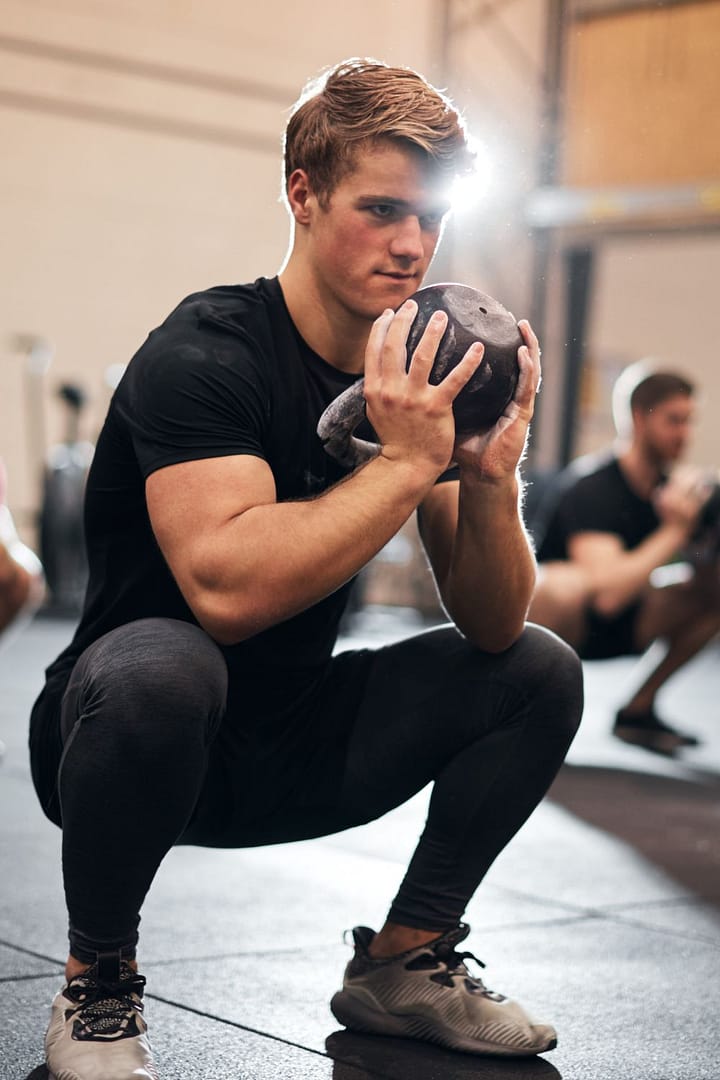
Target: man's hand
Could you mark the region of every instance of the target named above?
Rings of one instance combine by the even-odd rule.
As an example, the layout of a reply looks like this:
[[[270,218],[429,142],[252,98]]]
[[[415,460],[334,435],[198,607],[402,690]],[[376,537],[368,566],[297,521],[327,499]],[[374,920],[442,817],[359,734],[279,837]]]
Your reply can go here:
[[[705,475],[700,469],[690,466],[683,466],[674,470],[668,481],[656,490],[653,500],[654,507],[663,524],[674,525],[685,532],[687,539],[691,536],[699,522],[702,509],[711,494],[712,488]]]
[[[382,445],[382,455],[390,460],[406,460],[437,475],[444,471],[452,459],[455,440],[455,426],[451,404],[479,366],[485,348],[480,342],[473,344],[459,363],[435,386],[428,381],[438,347],[447,325],[447,315],[439,310],[432,315],[406,372],[406,340],[417,311],[417,304],[409,299],[394,313],[388,310],[374,323],[366,349],[364,390],[368,417]]]
[[[485,434],[462,437],[456,444],[453,458],[462,469],[474,470],[482,479],[500,480],[514,473],[525,449],[529,424],[534,411],[535,397],[541,382],[540,358],[541,354],[537,338],[527,320],[521,320],[518,325],[526,344],[518,349],[519,378],[514,396],[493,428]]]

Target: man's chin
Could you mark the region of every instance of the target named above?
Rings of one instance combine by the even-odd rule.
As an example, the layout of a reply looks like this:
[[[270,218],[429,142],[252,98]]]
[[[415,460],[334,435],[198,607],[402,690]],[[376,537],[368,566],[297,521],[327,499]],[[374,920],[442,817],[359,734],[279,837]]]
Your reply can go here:
[[[417,277],[398,279],[386,276],[382,278],[384,298],[378,316],[388,307],[396,309],[406,300],[410,297],[421,287],[422,281]]]

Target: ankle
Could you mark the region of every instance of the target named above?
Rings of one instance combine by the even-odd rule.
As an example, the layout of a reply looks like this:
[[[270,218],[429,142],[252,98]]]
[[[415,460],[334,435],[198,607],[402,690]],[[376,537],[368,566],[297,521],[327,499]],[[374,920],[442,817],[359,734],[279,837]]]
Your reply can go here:
[[[368,951],[371,956],[379,959],[398,955],[426,944],[441,936],[442,931],[434,930],[424,930],[408,927],[393,923],[387,922],[375,936],[370,944]]]
[[[631,718],[652,715],[654,711],[654,696],[649,698],[634,698],[619,710],[620,715]]]
[[[79,960],[70,954],[67,961],[65,969],[65,976],[68,981],[87,972],[92,965]],[[137,972],[137,960],[126,961],[133,971]]]

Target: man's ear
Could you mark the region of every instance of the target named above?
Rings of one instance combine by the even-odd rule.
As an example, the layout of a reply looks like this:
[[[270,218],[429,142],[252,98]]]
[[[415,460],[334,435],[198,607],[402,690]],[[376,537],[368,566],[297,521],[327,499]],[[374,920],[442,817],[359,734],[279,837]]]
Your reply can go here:
[[[313,194],[307,173],[301,169],[295,169],[287,180],[287,199],[292,215],[297,223],[303,225],[309,224],[312,208],[318,202]]]

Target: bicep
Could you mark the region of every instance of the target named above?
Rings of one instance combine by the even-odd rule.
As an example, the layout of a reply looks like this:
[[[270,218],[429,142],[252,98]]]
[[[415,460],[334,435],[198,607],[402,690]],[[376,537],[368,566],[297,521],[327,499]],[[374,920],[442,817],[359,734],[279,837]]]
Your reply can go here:
[[[193,607],[198,590],[208,587],[223,570],[224,560],[238,557],[228,542],[228,529],[252,507],[274,503],[277,499],[274,478],[266,461],[253,455],[241,454],[183,462],[163,467],[150,474],[146,482],[146,502],[154,535],[174,577],[189,604]]]

